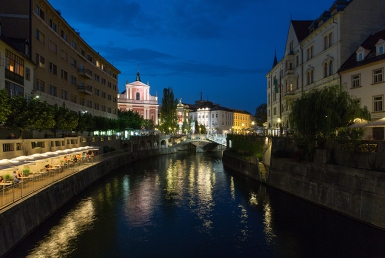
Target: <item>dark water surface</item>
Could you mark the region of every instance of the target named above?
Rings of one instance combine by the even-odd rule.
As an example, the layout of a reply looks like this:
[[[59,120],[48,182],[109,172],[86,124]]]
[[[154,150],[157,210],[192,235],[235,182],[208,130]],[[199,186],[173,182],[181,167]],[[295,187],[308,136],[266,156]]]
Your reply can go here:
[[[224,169],[221,160],[222,153],[199,153],[182,152],[175,154],[150,158],[127,165],[100,180],[73,199],[27,238],[8,257],[385,257],[385,232],[379,230],[311,204]]]

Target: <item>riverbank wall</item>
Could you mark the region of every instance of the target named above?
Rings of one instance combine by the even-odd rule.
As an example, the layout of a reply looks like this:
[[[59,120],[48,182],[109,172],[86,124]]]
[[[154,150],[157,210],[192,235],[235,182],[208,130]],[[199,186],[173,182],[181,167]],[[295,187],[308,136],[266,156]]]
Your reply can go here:
[[[6,254],[49,217],[71,199],[96,181],[106,176],[112,171],[132,162],[154,156],[167,154],[176,152],[176,148],[162,148],[158,149],[145,150],[134,153],[124,153],[108,158],[101,162],[84,169],[76,173],[34,193],[28,197],[16,202],[4,209],[0,213],[0,258]]]
[[[344,215],[381,229],[385,230],[385,173],[336,165],[313,163],[299,163],[291,159],[283,158],[273,158],[272,156],[268,176],[265,183],[270,186],[278,189]],[[239,159],[236,162],[224,152],[223,162],[225,167],[228,167],[254,179],[261,181],[255,176],[249,176],[259,174],[256,170],[250,172],[246,172],[249,165],[247,161]]]
[[[253,179],[263,182],[262,175],[260,171],[258,166],[258,162],[250,162],[231,155],[226,151],[223,152],[222,160],[224,167],[233,170]]]

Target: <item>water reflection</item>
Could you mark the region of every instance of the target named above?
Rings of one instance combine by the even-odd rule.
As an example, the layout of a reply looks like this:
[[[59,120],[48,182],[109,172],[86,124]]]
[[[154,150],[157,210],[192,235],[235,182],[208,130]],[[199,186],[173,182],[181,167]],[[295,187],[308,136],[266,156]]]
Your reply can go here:
[[[95,219],[95,210],[91,198],[87,198],[79,203],[78,205],[61,220],[60,223],[52,228],[44,239],[40,241],[37,245],[30,253],[27,257],[62,257],[71,253],[76,247],[73,242],[77,237],[85,231],[91,229],[93,223]]]

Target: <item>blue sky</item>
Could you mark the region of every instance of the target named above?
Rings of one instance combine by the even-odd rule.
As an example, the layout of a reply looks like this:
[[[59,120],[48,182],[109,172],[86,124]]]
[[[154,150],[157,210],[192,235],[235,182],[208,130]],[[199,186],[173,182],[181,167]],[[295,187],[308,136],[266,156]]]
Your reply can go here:
[[[48,0],[51,4],[73,28],[80,32],[80,36],[94,49],[121,71],[119,78],[119,93],[123,91],[125,83],[134,81],[139,68],[142,82],[151,84],[150,95],[158,95],[160,105],[164,88],[172,87],[175,97],[191,104],[200,99],[200,91],[204,100],[209,100],[222,106],[247,111],[254,115],[257,107],[266,101],[266,75],[272,66],[275,49],[278,60],[282,59],[290,20],[314,20],[332,5],[333,1],[305,0],[294,0],[290,1],[274,0],[168,0],[161,1],[151,0],[132,1],[128,0],[104,0],[100,1],[88,0]]]

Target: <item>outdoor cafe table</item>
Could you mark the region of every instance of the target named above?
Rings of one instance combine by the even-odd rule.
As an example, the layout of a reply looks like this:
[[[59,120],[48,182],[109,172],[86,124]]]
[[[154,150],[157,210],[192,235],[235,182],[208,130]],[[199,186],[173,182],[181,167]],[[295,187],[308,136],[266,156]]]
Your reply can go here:
[[[24,182],[26,179],[30,179],[32,177],[27,176],[23,176],[18,178],[21,179],[22,189],[24,186]]]

